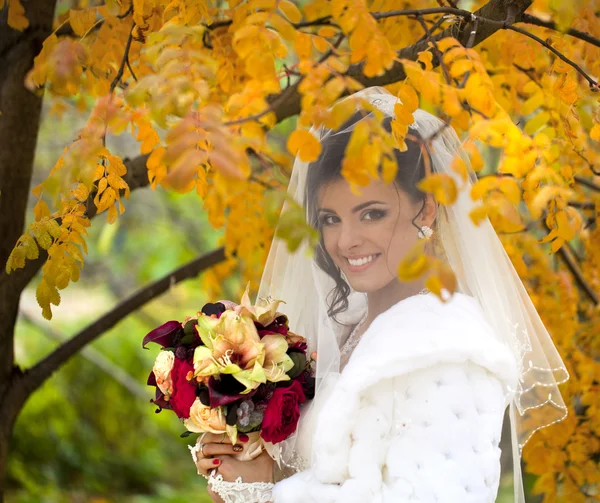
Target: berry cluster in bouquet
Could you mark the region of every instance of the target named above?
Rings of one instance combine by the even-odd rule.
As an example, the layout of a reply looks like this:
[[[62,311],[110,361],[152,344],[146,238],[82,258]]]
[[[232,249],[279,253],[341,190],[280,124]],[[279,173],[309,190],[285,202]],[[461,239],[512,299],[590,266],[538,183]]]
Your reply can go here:
[[[253,459],[261,453],[264,447],[281,442],[290,436],[296,429],[300,413],[300,404],[314,397],[314,374],[312,367],[313,358],[307,356],[307,344],[305,338],[290,331],[287,316],[276,311],[281,300],[260,299],[255,306],[250,304],[247,288],[239,305],[227,300],[206,304],[196,316],[186,318],[183,322],[169,321],[146,335],[143,341],[143,348],[151,341],[162,347],[148,380],[148,385],[156,386],[156,398],[150,401],[159,407],[157,412],[169,408],[182,420],[187,430],[182,436],[192,433],[209,433],[222,434],[235,444],[239,433],[249,436],[244,448],[236,457],[241,460]]]

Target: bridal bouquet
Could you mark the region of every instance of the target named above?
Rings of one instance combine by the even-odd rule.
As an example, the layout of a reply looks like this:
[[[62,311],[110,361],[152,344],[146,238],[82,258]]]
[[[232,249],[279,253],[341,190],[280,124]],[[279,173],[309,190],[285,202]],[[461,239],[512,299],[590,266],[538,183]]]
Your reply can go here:
[[[253,447],[250,454],[246,451],[241,455],[251,459],[262,452],[262,442],[275,444],[288,438],[296,429],[300,413],[299,405],[314,396],[314,379],[305,338],[289,331],[287,316],[276,311],[281,301],[260,300],[256,305],[250,305],[247,288],[240,305],[227,301],[206,304],[196,316],[188,317],[182,322],[169,321],[144,336],[143,347],[151,341],[163,347],[157,357],[147,383],[156,387],[156,398],[150,401],[159,407],[157,412],[169,408],[182,420],[187,430],[182,436],[197,433],[227,434],[235,444],[239,433],[247,434]]]

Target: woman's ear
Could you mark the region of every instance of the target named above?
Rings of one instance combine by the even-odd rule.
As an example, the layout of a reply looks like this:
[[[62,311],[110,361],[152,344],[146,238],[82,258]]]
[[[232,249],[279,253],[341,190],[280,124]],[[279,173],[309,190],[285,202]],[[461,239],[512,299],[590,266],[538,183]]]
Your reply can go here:
[[[433,228],[433,224],[437,216],[438,212],[438,204],[433,195],[428,193],[425,196],[425,204],[421,213],[420,217],[421,225],[426,225]]]

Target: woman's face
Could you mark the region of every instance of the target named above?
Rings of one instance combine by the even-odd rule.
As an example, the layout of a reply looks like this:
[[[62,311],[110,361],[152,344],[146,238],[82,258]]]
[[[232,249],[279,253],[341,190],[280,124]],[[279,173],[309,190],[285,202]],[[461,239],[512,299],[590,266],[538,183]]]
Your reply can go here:
[[[326,184],[318,192],[318,214],[326,251],[345,275],[351,287],[356,291],[368,293],[375,292],[397,279],[398,266],[407,252],[411,250],[417,240],[417,229],[411,222],[420,209],[422,203],[412,203],[407,193],[394,184],[387,184],[382,181],[374,181],[366,187],[361,187],[359,196],[353,193],[348,182],[343,179],[336,179]],[[415,223],[421,226],[426,215],[420,215]]]

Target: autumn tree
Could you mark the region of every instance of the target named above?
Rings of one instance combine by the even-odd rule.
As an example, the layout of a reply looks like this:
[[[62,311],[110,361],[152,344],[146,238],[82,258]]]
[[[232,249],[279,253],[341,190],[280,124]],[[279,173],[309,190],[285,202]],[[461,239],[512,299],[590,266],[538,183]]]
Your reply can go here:
[[[6,466],[8,437],[24,402],[45,380],[80,349],[172,283],[213,267],[212,273],[224,277],[235,269],[256,286],[266,257],[294,155],[310,161],[319,155],[319,145],[309,131],[310,125],[338,126],[354,109],[355,103],[332,106],[337,99],[370,85],[384,86],[403,100],[393,124],[393,140],[401,149],[414,111],[419,106],[439,115],[462,136],[478,179],[470,195],[479,204],[471,216],[475,223],[489,217],[568,365],[572,379],[561,388],[571,412],[563,423],[535,434],[524,451],[527,471],[539,476],[533,490],[547,501],[587,502],[599,496],[600,453],[598,295],[600,289],[599,168],[600,121],[596,77],[600,70],[600,25],[597,2],[542,0],[437,1],[349,0],[229,0],[108,0],[104,3],[82,2],[54,19],[55,0],[0,0],[3,27],[0,31],[0,262],[7,265],[0,279],[0,481]],[[155,190],[196,191],[213,226],[223,231],[223,247],[196,260],[132,296],[29,369],[20,369],[14,361],[13,340],[20,293],[41,268],[36,295],[45,318],[50,319],[63,289],[80,278],[86,255],[87,229],[99,213],[114,223],[125,210],[131,191],[147,185]],[[46,181],[30,190],[36,202],[34,223],[23,229],[42,96],[51,101],[57,121],[67,102],[89,112],[87,123],[65,148]],[[343,173],[353,185],[366,185],[382,163],[387,174],[398,168],[387,163],[390,140],[374,125],[354,131]],[[299,208],[293,207],[280,217],[280,237],[293,249],[316,238]],[[452,205],[460,188],[451,178],[433,174],[420,186],[442,204]],[[399,273],[408,275],[434,269],[428,287],[439,294],[441,287],[454,288],[452,275],[438,263],[422,261]],[[123,160],[106,141],[107,135],[130,131],[139,142],[140,157]],[[295,120],[295,130],[283,145],[273,139],[279,123]],[[452,166],[462,177],[466,168],[457,160]]]

